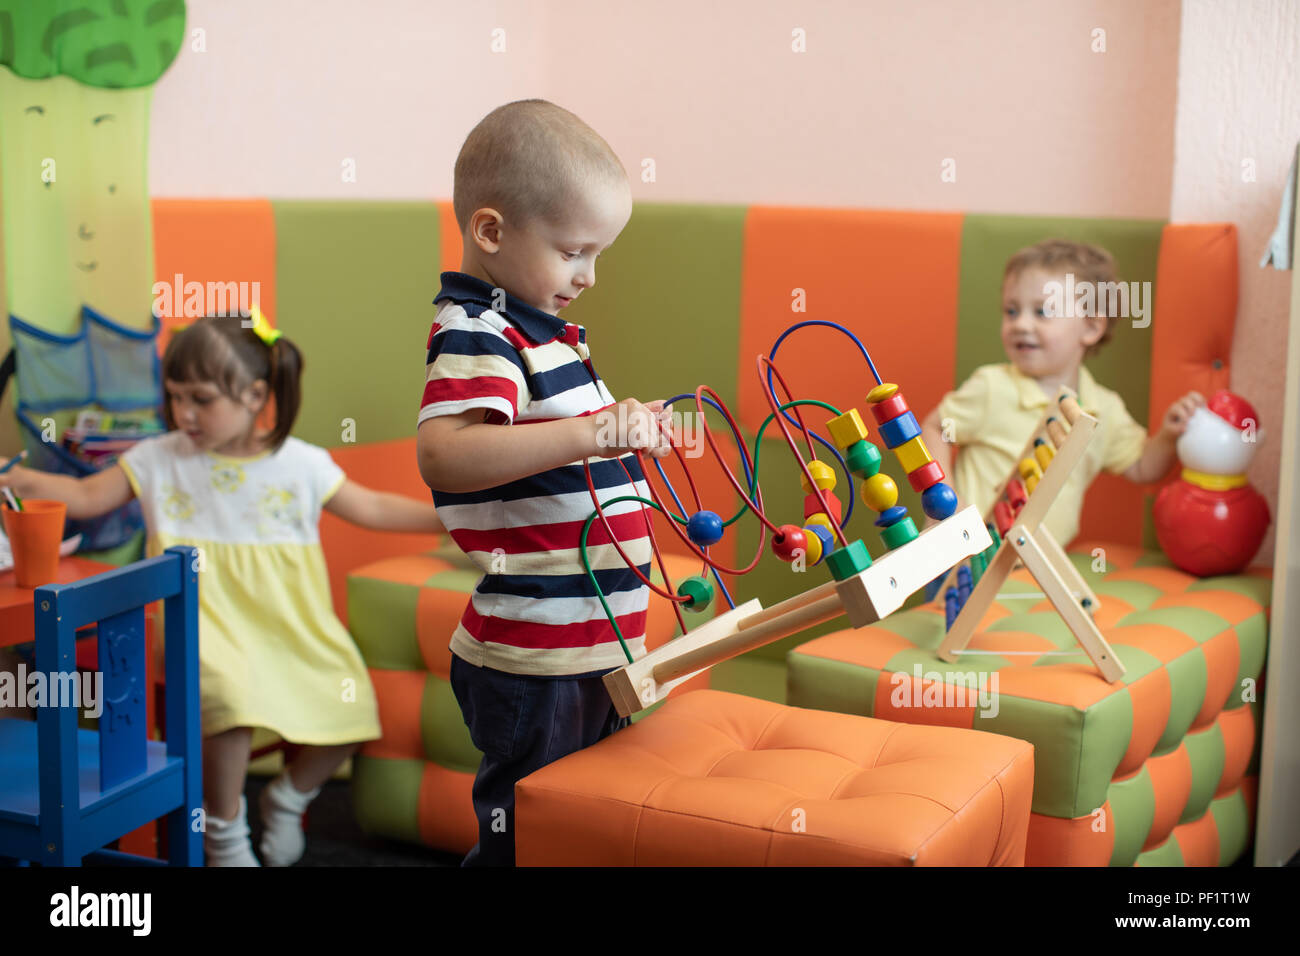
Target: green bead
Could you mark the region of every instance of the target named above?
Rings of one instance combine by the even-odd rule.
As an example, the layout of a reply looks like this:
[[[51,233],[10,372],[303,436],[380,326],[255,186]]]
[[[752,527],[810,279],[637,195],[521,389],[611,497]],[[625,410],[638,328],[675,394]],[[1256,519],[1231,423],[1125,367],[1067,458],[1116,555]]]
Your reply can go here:
[[[1001,538],[999,533],[995,524],[989,523],[986,527],[992,539],[992,545],[985,550],[984,554],[987,562],[991,562],[993,557],[999,548],[1001,543]]]
[[[834,551],[824,559],[836,581],[845,580],[865,570],[871,566],[872,560],[867,548],[860,538],[852,542],[846,547]]]
[[[864,440],[860,440],[850,445],[846,452],[846,464],[852,473],[862,478],[869,478],[877,474],[881,468],[882,457],[878,448],[874,443]]]
[[[987,559],[982,552],[973,556],[970,560],[970,566],[972,574],[972,587],[974,587],[982,576],[987,568]]]
[[[691,598],[683,604],[685,610],[696,612],[703,612],[711,603],[714,596],[714,588],[708,579],[698,576],[691,576],[682,581],[678,588],[677,594]]]
[[[909,516],[881,530],[881,538],[888,549],[893,550],[917,538],[918,532],[912,518]]]

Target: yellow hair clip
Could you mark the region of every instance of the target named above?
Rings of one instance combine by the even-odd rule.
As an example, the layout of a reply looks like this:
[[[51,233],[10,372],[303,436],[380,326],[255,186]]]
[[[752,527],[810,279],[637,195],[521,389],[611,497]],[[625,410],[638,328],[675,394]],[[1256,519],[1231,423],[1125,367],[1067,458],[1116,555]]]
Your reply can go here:
[[[252,330],[267,346],[272,346],[280,338],[282,333],[276,329],[272,328],[259,308],[255,304],[251,306]]]

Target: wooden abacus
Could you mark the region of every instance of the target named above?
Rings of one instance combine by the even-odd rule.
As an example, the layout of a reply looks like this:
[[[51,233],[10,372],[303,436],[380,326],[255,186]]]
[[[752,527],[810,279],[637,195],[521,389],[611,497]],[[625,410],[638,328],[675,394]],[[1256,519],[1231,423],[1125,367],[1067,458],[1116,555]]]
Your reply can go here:
[[[1018,560],[1022,561],[1106,681],[1115,682],[1124,674],[1124,667],[1092,619],[1100,603],[1061,546],[1041,523],[1073,470],[1078,466],[1099,422],[1081,410],[1074,392],[1062,386],[1056,400],[1065,424],[1048,409],[1001,487],[999,497],[983,518],[994,544],[989,551],[972,557],[970,571],[973,587],[961,606],[937,652],[939,658],[953,663],[963,651]],[[945,578],[941,596],[960,575],[955,567]]]

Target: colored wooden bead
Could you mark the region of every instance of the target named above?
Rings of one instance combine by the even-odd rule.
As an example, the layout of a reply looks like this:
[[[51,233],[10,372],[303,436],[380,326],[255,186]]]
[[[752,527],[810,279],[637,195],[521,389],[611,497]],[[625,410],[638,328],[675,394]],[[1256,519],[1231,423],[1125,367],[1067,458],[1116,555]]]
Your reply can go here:
[[[985,524],[992,540],[992,544],[983,552],[987,562],[991,562],[994,556],[1001,545],[1002,539],[1001,533],[995,524]]]
[[[806,535],[800,526],[788,524],[780,527],[779,531],[773,537],[771,546],[774,554],[782,561],[791,562],[795,560],[797,551],[806,553]]]
[[[808,518],[817,514],[828,513],[838,523],[841,519],[841,503],[835,495],[826,490],[823,494],[829,512],[822,506],[821,499],[815,494],[806,495],[804,501],[804,517]]]
[[[834,551],[834,537],[831,531],[821,524],[805,526],[804,530],[807,537],[808,546],[807,557],[809,563],[816,565]]]
[[[972,586],[977,585],[987,568],[987,560],[983,552],[975,554],[970,560],[972,580]]]
[[[837,482],[833,468],[826,463],[818,460],[814,460],[807,463],[807,469],[815,483],[816,487],[827,490],[833,490]],[[800,476],[800,482],[805,494],[810,494],[813,490],[801,469]]]
[[[882,472],[875,475],[860,484],[860,497],[863,503],[876,512],[882,512],[895,505],[898,499],[898,488],[892,478]]]
[[[951,630],[960,612],[960,608],[957,590],[953,587],[949,587],[945,593],[945,630]]]
[[[957,508],[958,500],[954,490],[948,485],[942,482],[937,482],[924,490],[922,494],[922,510],[929,518],[940,521],[945,520],[953,515]]]
[[[1032,474],[1025,479],[1025,487],[1028,494],[1032,495],[1039,481],[1038,477]]]
[[[1052,444],[1058,449],[1063,445],[1067,437],[1067,433],[1063,425],[1055,417],[1048,417],[1045,423],[1045,427]]]
[[[913,413],[909,411],[898,417],[881,425],[879,429],[879,434],[886,447],[893,449],[897,449],[904,444],[921,435],[921,429]]]
[[[1072,426],[1078,418],[1082,415],[1082,411],[1076,400],[1068,395],[1065,395],[1060,398],[1058,403],[1067,422]]]
[[[804,526],[818,526],[823,528],[830,534],[834,535],[834,527],[829,517],[824,513],[818,513],[805,517]]]
[[[1022,478],[1026,478],[1032,475],[1040,478],[1042,474],[1041,466],[1036,458],[1023,458],[1018,465],[1018,472]]]
[[[899,389],[897,385],[892,383],[882,383],[873,388],[867,396],[866,401],[871,404],[880,402],[892,397],[898,393]]]
[[[877,527],[885,528],[898,522],[907,517],[908,512],[906,507],[900,505],[889,508],[880,514],[879,518],[874,522]]]
[[[910,473],[920,468],[934,460],[922,438],[918,436],[893,449],[904,472]]]
[[[893,550],[911,541],[915,540],[918,536],[918,531],[911,517],[909,516],[881,530],[881,538],[887,548]]]
[[[873,562],[865,545],[860,538],[849,543],[848,547],[844,547],[834,551],[827,557],[826,561],[834,579],[838,581],[845,580],[869,568]]]
[[[957,585],[959,601],[960,605],[964,607],[969,597],[972,587],[972,577],[970,569],[963,565],[957,569]]]
[[[688,611],[697,612],[703,612],[711,603],[714,596],[714,587],[708,579],[700,576],[691,576],[682,581],[677,590],[678,595],[688,596],[689,600],[683,603],[683,608]]]
[[[857,409],[852,407],[848,412],[831,419],[827,423],[827,428],[835,445],[842,451],[849,449],[857,442],[868,439],[868,431]]]
[[[694,544],[701,548],[710,546],[717,543],[723,537],[723,523],[720,517],[712,511],[702,510],[692,515],[687,523],[687,535]]]
[[[846,463],[851,473],[863,479],[870,478],[879,472],[882,461],[882,457],[878,447],[874,443],[863,440],[850,445],[846,452]]]
[[[1027,500],[1027,493],[1023,484],[1018,479],[1012,479],[1008,481],[1006,488],[1006,501],[1010,506],[1013,512],[1016,513],[1023,507]]]
[[[896,393],[888,398],[871,405],[871,412],[877,424],[881,425],[909,411],[909,407],[902,393]]]
[[[1041,468],[1044,472],[1053,458],[1055,453],[1051,445],[1041,438],[1037,438],[1034,442],[1034,455]]]
[[[999,535],[1004,537],[1007,532],[1012,526],[1014,522],[1013,514],[1009,505],[1005,500],[999,500],[994,507],[994,519]]]
[[[804,527],[806,543],[804,553],[806,565],[814,566],[819,563],[823,555],[822,541],[812,529],[818,526]]]
[[[923,492],[928,488],[937,483],[942,482],[945,476],[942,467],[937,462],[933,460],[907,473],[908,481],[914,491]]]

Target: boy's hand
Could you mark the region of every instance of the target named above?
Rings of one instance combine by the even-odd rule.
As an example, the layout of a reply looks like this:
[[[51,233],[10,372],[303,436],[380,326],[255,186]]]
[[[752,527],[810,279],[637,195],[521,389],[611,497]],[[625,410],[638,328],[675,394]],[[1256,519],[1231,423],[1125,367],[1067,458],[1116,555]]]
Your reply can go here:
[[[1164,418],[1161,429],[1161,434],[1168,438],[1176,438],[1184,433],[1192,415],[1197,408],[1206,406],[1206,400],[1199,392],[1191,391],[1171,404]]]
[[[604,458],[613,458],[631,451],[644,451],[658,459],[671,453],[672,434],[670,409],[661,399],[645,404],[633,399],[626,399],[614,406],[591,416],[596,432],[597,455]]]

